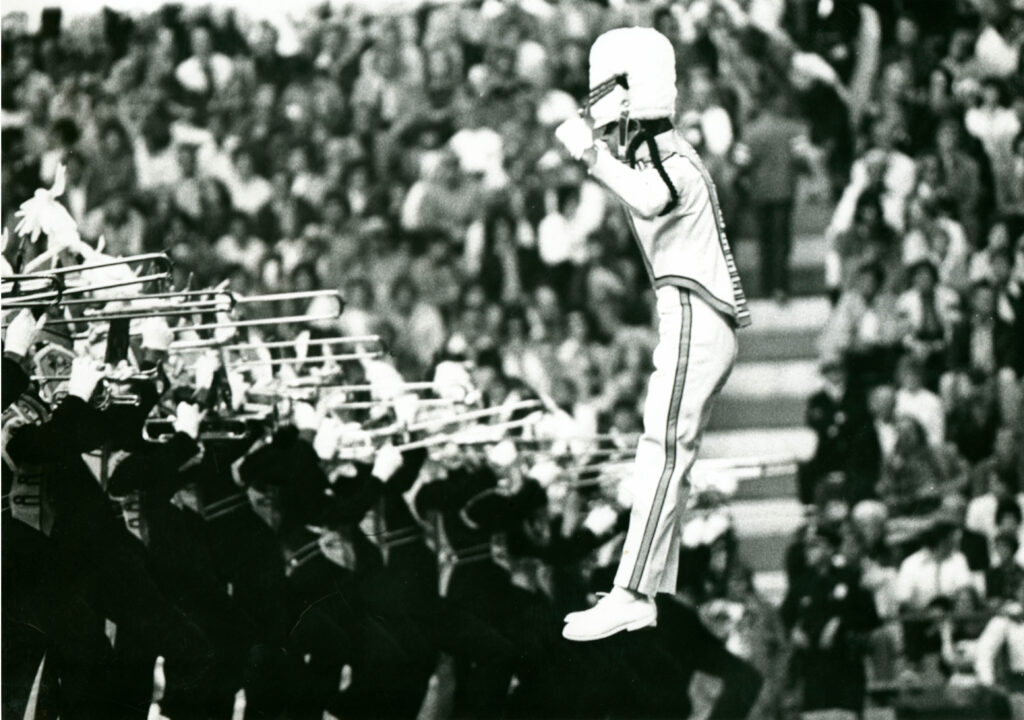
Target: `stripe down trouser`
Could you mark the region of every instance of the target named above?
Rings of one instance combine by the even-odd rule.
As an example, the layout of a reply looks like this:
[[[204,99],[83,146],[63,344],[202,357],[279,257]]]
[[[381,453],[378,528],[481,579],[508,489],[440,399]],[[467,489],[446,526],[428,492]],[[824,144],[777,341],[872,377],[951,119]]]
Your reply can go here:
[[[694,294],[672,285],[657,289],[658,332],[659,340],[653,356],[654,371],[649,382],[644,408],[644,429],[638,444],[632,474],[627,480],[632,501],[630,522],[614,585],[652,596],[660,592],[675,593],[681,536],[680,518],[687,498],[688,474],[697,454],[703,431],[708,421],[714,399],[723,387],[734,365],[737,351],[736,335],[732,323]]]

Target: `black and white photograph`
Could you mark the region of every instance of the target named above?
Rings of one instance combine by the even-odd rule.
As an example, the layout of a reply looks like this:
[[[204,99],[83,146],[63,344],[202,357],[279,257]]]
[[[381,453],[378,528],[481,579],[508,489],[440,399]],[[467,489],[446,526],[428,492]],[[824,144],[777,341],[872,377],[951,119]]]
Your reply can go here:
[[[3,504],[0,519],[0,720],[1024,720],[1024,0],[0,0],[0,318]]]

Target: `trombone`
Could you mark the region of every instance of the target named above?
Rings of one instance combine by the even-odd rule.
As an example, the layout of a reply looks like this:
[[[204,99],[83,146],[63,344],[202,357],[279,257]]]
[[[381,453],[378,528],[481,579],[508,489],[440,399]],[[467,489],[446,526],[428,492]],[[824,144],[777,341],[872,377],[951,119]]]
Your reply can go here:
[[[424,448],[447,444],[466,445],[488,445],[500,442],[506,438],[498,435],[511,430],[524,428],[536,422],[536,418],[529,417],[488,425],[475,425],[452,432],[433,435],[425,438],[396,445],[395,449],[402,452],[415,449]]]
[[[295,340],[288,340],[284,341],[276,341],[224,344],[219,347],[228,352],[243,352],[249,350],[284,348],[293,348],[299,343]],[[342,336],[327,338],[311,338],[305,344],[310,347],[319,346],[329,346],[339,344],[352,344],[380,342],[381,338],[377,335],[367,335],[365,336]],[[181,340],[172,342],[171,352],[178,353],[198,352],[210,348],[209,341],[203,340],[192,341]]]
[[[378,358],[382,356],[382,351],[367,351],[363,352],[344,353],[308,356],[304,358],[274,358],[234,361],[229,361],[226,365],[226,369],[243,369],[252,367],[306,364],[317,364],[330,361],[337,362]]]
[[[399,431],[413,432],[441,427],[457,423],[482,419],[522,410],[537,409],[544,405],[540,400],[527,400],[465,412],[452,415],[446,415],[425,419],[401,428],[394,428]]]
[[[79,318],[56,319],[53,324],[100,323],[116,320],[134,320],[149,317],[176,317],[207,313],[229,312],[242,304],[263,302],[269,297],[273,302],[291,298],[320,297],[331,297],[337,301],[337,312],[238,320],[224,320],[208,323],[188,324],[171,327],[171,331],[177,333],[331,320],[341,316],[343,301],[337,290],[307,291],[266,296],[241,297],[224,290],[198,290],[133,296],[129,300],[137,302],[150,298],[170,300],[180,297],[186,298],[185,302],[149,308],[139,307],[116,312],[88,311]],[[225,339],[212,338],[206,339],[173,342],[171,348],[172,352],[224,346]],[[75,339],[82,339],[90,336],[88,331],[71,336]],[[145,278],[138,278],[131,281],[123,281],[121,285],[136,284]],[[108,302],[122,299],[111,298],[107,300],[91,300],[87,302]],[[197,296],[211,296],[215,297],[204,299],[188,299]],[[65,295],[77,291],[65,289]],[[132,330],[132,334],[138,334],[137,330]],[[285,344],[294,345],[293,341]]]
[[[36,307],[70,303],[68,296],[78,296],[115,288],[142,285],[150,282],[168,280],[171,273],[172,261],[163,253],[150,253],[140,255],[89,264],[84,264],[51,269],[43,273],[35,273],[5,278],[3,282],[18,278],[35,278],[54,277],[59,288],[59,293],[56,288],[16,297],[5,304],[11,307]],[[154,272],[129,278],[90,283],[70,281],[64,277],[71,273],[127,265],[135,262],[152,262],[159,267]],[[78,303],[104,302],[115,298],[80,299]]]
[[[40,306],[59,304],[64,294],[64,285],[60,277],[53,274],[40,273],[36,274],[12,274],[1,279],[0,296],[6,307],[24,307],[32,305],[19,304],[28,301],[37,300]],[[31,288],[25,289],[24,284],[43,283],[52,287],[48,289]],[[22,295],[22,291],[29,294]]]
[[[87,263],[50,269],[47,274],[62,276],[68,274],[137,263],[151,262],[158,266],[162,265],[164,270],[157,270],[165,277],[169,276],[173,265],[171,259],[163,252],[147,253],[92,263]]]

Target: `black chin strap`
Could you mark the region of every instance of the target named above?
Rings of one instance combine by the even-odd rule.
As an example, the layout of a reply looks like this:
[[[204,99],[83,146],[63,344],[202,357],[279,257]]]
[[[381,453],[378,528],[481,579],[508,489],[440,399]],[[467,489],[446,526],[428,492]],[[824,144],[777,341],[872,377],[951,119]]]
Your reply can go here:
[[[651,162],[669,191],[671,200],[658,216],[663,216],[669,212],[678,204],[679,198],[678,192],[672,183],[663,166],[659,150],[655,141],[655,137],[674,128],[669,118],[662,118],[655,120],[641,121],[639,130],[629,143],[626,150],[626,160],[631,168],[636,168],[636,154],[642,144],[646,144],[650,155]]]

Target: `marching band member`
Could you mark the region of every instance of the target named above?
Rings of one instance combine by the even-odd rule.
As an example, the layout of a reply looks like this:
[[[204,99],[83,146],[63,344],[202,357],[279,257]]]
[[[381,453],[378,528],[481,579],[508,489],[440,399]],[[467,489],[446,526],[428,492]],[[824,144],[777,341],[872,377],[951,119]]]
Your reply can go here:
[[[726,234],[713,182],[694,149],[677,134],[672,125],[676,96],[674,51],[668,39],[650,28],[613,29],[598,38],[591,49],[589,117],[570,118],[555,131],[558,139],[625,207],[657,297],[659,339],[644,409],[644,431],[638,445],[632,480],[634,498],[631,521],[612,591],[590,610],[568,615],[563,635],[570,640],[597,640],[619,632],[653,626],[657,621],[656,593],[675,591],[680,542],[678,518],[687,498],[687,475],[695,458],[713,402],[731,372],[737,352],[736,329],[750,324],[749,311]]]

